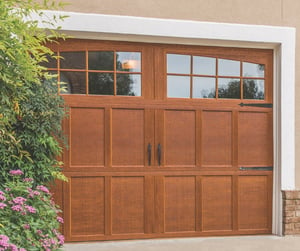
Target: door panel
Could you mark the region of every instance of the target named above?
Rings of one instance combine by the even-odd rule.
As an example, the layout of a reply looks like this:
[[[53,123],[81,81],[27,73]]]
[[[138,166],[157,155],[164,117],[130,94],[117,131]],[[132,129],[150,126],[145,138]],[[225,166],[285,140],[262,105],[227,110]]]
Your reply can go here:
[[[201,135],[202,141],[202,162],[203,166],[211,167],[220,166],[232,166],[232,141],[233,137],[232,122],[232,112],[228,111],[203,111],[201,120],[202,122],[202,131]]]
[[[239,229],[253,229],[264,230],[269,228],[270,222],[269,212],[270,210],[270,199],[271,195],[269,190],[268,177],[266,176],[245,176],[239,177],[238,182],[238,187],[239,195],[238,199],[239,201],[238,205],[239,225],[238,224]]]
[[[239,112],[238,129],[238,155],[239,165],[242,166],[252,165],[257,166],[273,166],[273,144],[272,117],[269,112],[259,112],[253,111],[251,112]]]
[[[112,209],[111,213],[112,217],[112,234],[144,233],[144,193],[144,177],[113,177],[112,180],[111,198],[112,202]]]
[[[233,229],[233,205],[232,176],[209,176],[202,178],[202,227],[203,231],[210,231],[227,230],[229,231]]]
[[[145,126],[144,121],[145,117],[144,110],[124,109],[112,109],[112,126],[111,124],[112,132],[111,131],[112,139],[112,166],[124,166],[122,167],[131,166],[144,166],[145,130]]]
[[[105,225],[104,216],[105,218],[104,209],[105,205],[104,188],[104,177],[73,177],[69,180],[70,192],[70,218],[71,226],[70,233],[72,237],[77,235],[81,236],[90,235],[104,235],[104,229]]]
[[[196,214],[195,210],[196,202],[196,184],[195,177],[182,177],[166,177],[165,180],[165,232],[174,232],[195,231]]]
[[[164,112],[164,139],[165,145],[164,154],[165,166],[187,166],[191,167],[195,166],[196,162],[196,115],[195,111],[188,111],[168,110]]]
[[[79,166],[90,166],[104,167],[104,137],[105,133],[104,128],[104,110],[96,108],[85,108],[72,107],[70,110],[69,126],[70,130],[69,141],[70,151],[69,149],[70,157],[70,168],[75,168]]]

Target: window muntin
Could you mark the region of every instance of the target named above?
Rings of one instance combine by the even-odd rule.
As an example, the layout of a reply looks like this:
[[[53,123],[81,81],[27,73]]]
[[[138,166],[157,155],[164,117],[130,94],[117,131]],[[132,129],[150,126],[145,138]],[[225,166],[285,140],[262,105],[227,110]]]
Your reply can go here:
[[[262,64],[258,64],[222,58],[201,56],[196,55],[176,54],[167,54],[167,97],[172,98],[219,99],[242,99],[263,100],[265,97],[265,66]]]
[[[56,70],[58,73],[58,80],[60,84],[60,94],[86,94],[91,95],[132,96],[142,96],[142,56],[141,52],[115,51],[64,51],[62,52],[58,52],[58,59],[55,64],[52,59],[48,64],[44,64],[48,69],[50,71]]]

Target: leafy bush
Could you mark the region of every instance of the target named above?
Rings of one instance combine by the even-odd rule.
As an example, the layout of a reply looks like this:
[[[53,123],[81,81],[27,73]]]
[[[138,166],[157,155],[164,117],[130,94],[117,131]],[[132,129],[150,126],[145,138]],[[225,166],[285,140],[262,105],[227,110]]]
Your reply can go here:
[[[63,219],[58,214],[60,211],[53,201],[49,190],[43,185],[34,186],[32,178],[22,178],[24,173],[20,170],[12,170],[9,175],[13,178],[11,182],[6,183],[4,190],[0,191],[0,250],[18,250],[22,251],[29,250],[44,250],[48,251],[53,250],[60,250],[59,248],[63,245],[64,239],[58,230],[61,223],[63,223]]]
[[[42,20],[55,29],[55,21],[43,16],[42,10],[61,6],[52,0],[39,1],[27,0],[6,0],[0,2],[0,118],[0,187],[12,178],[8,175],[10,169],[21,169],[29,177],[33,178],[38,184],[46,184],[58,177],[62,177],[60,167],[61,163],[55,158],[62,152],[58,142],[62,142],[61,135],[61,124],[64,114],[63,99],[58,95],[56,83],[51,85],[51,81],[43,81],[50,78],[42,65],[53,53],[44,45],[48,42],[54,42],[61,35],[39,28],[37,21],[30,19],[32,13],[36,13]]]
[[[41,64],[54,54],[44,44],[54,42],[62,36],[56,32],[56,21],[64,17],[48,17],[43,14],[43,9],[51,9],[60,8],[61,4],[54,0],[0,0],[0,135],[0,250],[11,250],[22,251],[59,250],[63,243],[63,237],[58,230],[62,218],[58,217],[59,210],[55,205],[48,190],[45,186],[56,178],[65,178],[61,172],[61,164],[57,159],[61,152],[63,140],[61,130],[61,122],[65,113],[62,99],[58,94],[57,85],[51,82],[46,70]],[[37,16],[53,30],[41,29],[37,21],[31,18],[33,13]]]

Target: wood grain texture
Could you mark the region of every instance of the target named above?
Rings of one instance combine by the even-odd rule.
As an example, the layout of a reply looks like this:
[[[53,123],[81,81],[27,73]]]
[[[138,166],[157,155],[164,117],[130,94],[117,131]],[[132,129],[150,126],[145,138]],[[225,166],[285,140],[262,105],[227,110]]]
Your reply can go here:
[[[94,235],[98,234],[103,235],[104,233],[104,209],[105,205],[104,194],[104,177],[73,177],[69,182],[70,189],[71,193],[70,204],[71,202],[70,212],[71,222],[70,231],[71,235]]]
[[[63,230],[67,241],[115,240],[121,239],[206,236],[252,234],[266,234],[272,232],[272,171],[239,171],[240,166],[273,166],[272,108],[243,107],[239,106],[240,102],[255,104],[272,103],[273,51],[252,49],[199,46],[189,46],[71,39],[58,45],[51,45],[52,50],[63,51],[105,51],[142,52],[142,96],[84,95],[62,95],[70,109],[70,116],[64,121],[64,129],[70,143],[70,148],[63,151],[64,173],[70,178],[70,182],[55,188],[57,202],[62,205],[66,222]],[[265,65],[265,100],[252,100],[209,98],[167,98],[166,54],[182,54],[235,60]],[[157,147],[160,143],[162,148],[161,162],[159,166]],[[152,148],[149,165],[148,152],[148,143]],[[80,70],[88,76],[89,68]],[[58,67],[50,71],[60,71]]]
[[[196,186],[195,177],[182,177],[166,177],[165,180],[165,232],[174,232],[195,231],[196,213],[195,209],[196,203]]]
[[[144,177],[113,177],[112,180],[112,234],[145,233],[144,222]]]
[[[70,161],[71,166],[104,166],[104,133],[105,135],[104,126],[104,110],[95,108],[74,108],[74,107],[70,109],[70,132],[69,136],[70,144]]]
[[[202,114],[202,164],[206,166],[210,166],[212,167],[216,165],[225,166],[232,166],[232,116],[231,112],[217,111],[203,111]]]

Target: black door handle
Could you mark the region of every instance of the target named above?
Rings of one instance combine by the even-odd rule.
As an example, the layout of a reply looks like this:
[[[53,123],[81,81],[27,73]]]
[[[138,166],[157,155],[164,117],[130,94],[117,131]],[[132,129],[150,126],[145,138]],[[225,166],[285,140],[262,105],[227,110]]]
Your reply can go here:
[[[150,143],[149,143],[147,148],[148,154],[148,166],[151,166],[151,155],[152,147]]]
[[[159,143],[157,147],[157,154],[158,164],[160,167],[161,163],[161,144]]]

